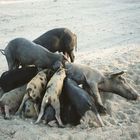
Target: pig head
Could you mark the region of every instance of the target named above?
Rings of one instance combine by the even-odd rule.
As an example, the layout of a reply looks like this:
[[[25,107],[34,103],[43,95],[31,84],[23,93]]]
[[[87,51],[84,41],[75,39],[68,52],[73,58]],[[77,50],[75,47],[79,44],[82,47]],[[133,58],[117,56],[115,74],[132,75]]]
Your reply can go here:
[[[136,90],[132,87],[123,75],[124,73],[124,71],[119,71],[121,72],[118,72],[110,74],[106,74],[102,82],[99,83],[98,88],[102,91],[107,92],[111,92],[119,95],[127,99],[132,100],[136,100],[139,96],[139,95]]]

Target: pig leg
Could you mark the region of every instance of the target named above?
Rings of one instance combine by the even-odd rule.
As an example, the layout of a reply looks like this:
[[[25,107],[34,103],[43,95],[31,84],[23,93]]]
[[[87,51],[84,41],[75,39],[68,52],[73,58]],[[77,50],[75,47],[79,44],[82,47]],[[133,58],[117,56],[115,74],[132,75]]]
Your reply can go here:
[[[0,116],[1,114],[5,116],[5,112],[4,107],[0,107]]]
[[[20,115],[21,113],[25,102],[30,98],[28,94],[25,94],[21,104],[18,110],[15,115]]]
[[[93,100],[93,103],[95,101],[96,104],[97,104],[98,110],[100,113],[106,113],[106,109],[103,107],[103,104],[101,99],[100,94],[98,90],[95,86],[93,86],[93,84],[91,84],[91,86],[88,85],[83,85],[83,89],[89,93],[90,93],[93,98],[91,98]],[[97,93],[97,95],[99,95],[99,97],[98,97],[94,94],[93,93]],[[99,98],[99,101],[96,99]],[[102,104],[102,106],[100,104]],[[100,104],[97,103],[100,103]],[[94,87],[95,87],[95,88]],[[103,108],[102,107],[103,107]]]
[[[92,104],[91,109],[93,113],[94,114],[96,114],[94,116],[96,117],[94,117],[96,121],[99,125],[99,126],[103,127],[104,125],[104,124],[99,113],[98,112],[95,105],[93,105]]]
[[[6,56],[7,61],[8,65],[8,69],[10,70],[15,69],[17,65],[16,66],[16,61],[15,60],[11,55],[9,52]]]
[[[103,105],[100,95],[100,93],[99,93],[97,84],[92,82],[93,83],[89,83],[91,91],[91,94],[95,100],[95,102],[99,111],[99,112],[107,114],[106,113],[106,109]]]
[[[89,127],[91,126],[100,127],[98,126],[103,127],[104,125],[104,124],[99,114],[97,113],[96,115],[93,111],[89,110],[85,112],[84,116],[82,116],[81,120],[80,118],[80,122],[83,126],[84,124],[84,127]]]
[[[40,122],[40,121],[44,113],[46,104],[48,104],[44,101],[46,100],[43,100],[41,105],[41,109],[36,122],[34,123],[37,124]]]
[[[54,100],[56,101],[51,103],[52,106],[55,110],[55,115],[57,122],[58,120],[59,127],[64,128],[64,126],[61,120],[60,115],[60,103],[58,98],[57,100]]]
[[[7,105],[4,106],[5,113],[5,117],[3,118],[7,119],[10,119],[9,106]]]
[[[0,86],[0,99],[4,93],[4,92]]]
[[[0,107],[0,114],[3,114],[2,107]]]
[[[34,106],[37,116],[39,115],[39,107],[37,103],[34,103]]]

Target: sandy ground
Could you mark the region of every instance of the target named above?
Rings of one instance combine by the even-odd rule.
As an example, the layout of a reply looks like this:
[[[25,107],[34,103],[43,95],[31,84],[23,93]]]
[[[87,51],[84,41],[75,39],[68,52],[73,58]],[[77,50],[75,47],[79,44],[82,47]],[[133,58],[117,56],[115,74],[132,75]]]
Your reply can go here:
[[[5,48],[6,44],[12,39],[18,37],[24,37],[32,40],[46,31],[56,27],[67,27],[77,34],[78,38],[78,52],[76,52],[76,63],[88,64],[92,67],[100,69],[102,71],[112,71],[118,69],[123,70],[127,70],[126,78],[131,79],[131,84],[140,92],[140,0],[75,0],[68,1],[64,0],[22,0],[13,1],[15,0],[0,0],[0,48]],[[107,126],[100,128],[81,129],[77,126],[72,128],[67,127],[63,129],[57,128],[51,128],[42,124],[38,125],[32,124],[32,120],[25,120],[14,118],[11,120],[5,120],[0,116],[0,140],[44,140],[48,139],[53,140],[79,140],[97,140],[131,140],[133,139],[140,140],[140,101],[129,101],[116,95],[112,99],[107,101],[106,104],[112,108],[113,112],[113,116],[101,116]],[[7,69],[7,63],[4,56],[0,55],[0,74]]]

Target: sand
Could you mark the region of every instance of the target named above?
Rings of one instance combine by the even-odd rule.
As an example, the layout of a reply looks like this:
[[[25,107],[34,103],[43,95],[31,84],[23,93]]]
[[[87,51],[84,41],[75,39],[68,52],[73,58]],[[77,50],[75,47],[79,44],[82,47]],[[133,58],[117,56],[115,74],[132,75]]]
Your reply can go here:
[[[125,76],[140,94],[140,26],[140,1],[138,0],[86,0],[73,0],[69,1],[63,0],[15,0],[0,0],[0,48],[4,49],[9,41],[17,37],[24,37],[32,40],[48,30],[57,27],[67,27],[77,34],[78,38],[78,50],[76,53],[75,51],[76,59],[75,63],[86,64],[94,68],[100,69],[102,71],[113,71],[117,69],[127,71]],[[42,124],[38,125],[34,125],[32,120],[29,119],[25,120],[20,119],[13,116],[13,120],[4,120],[0,115],[0,140],[60,140],[97,140],[131,140],[133,139],[140,140],[140,101],[129,101],[115,94],[112,99],[108,99],[106,103],[113,111],[112,116],[107,115],[101,117],[106,125],[102,128],[90,128],[83,129],[79,126],[75,127],[67,127],[63,129],[55,127],[53,128],[46,126]],[[0,73],[4,72],[7,68],[7,63],[5,57],[0,53]]]

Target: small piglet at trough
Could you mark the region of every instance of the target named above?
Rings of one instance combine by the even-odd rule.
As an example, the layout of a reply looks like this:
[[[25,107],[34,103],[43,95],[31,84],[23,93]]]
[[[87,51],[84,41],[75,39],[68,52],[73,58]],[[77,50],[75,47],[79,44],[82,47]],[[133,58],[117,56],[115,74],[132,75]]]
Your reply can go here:
[[[53,68],[53,64],[58,61],[59,61],[64,65],[66,60],[67,60],[65,56],[63,55],[50,52],[49,50],[45,48],[40,45],[34,43],[24,38],[18,38],[11,40],[6,47],[4,51],[7,61],[9,70],[15,69],[19,67],[20,64],[22,67],[30,65],[35,65],[38,69]]]
[[[87,112],[87,111],[91,111],[92,113],[93,118],[90,118],[90,121],[93,122],[93,125],[96,121],[98,127],[99,126],[104,126],[103,122],[96,108],[96,104],[95,106],[94,102],[89,94],[84,90],[80,87],[78,85],[76,82],[68,78],[66,80],[65,78],[64,87],[64,91],[63,91],[68,97],[73,107],[76,108],[77,112],[81,118],[83,118]]]
[[[43,97],[43,96],[45,92],[46,85],[49,80],[50,76],[51,77],[50,75],[52,74],[50,69],[45,69],[41,71],[27,84],[26,93],[18,110],[16,113],[18,115],[20,115],[23,109],[24,104],[28,99],[32,99],[33,103],[34,101],[34,106],[37,114],[38,116],[39,110],[39,106]]]
[[[73,62],[74,62],[75,57],[73,52],[74,48],[77,49],[77,36],[68,29],[66,28],[56,28],[51,30],[50,30],[40,36],[33,41],[33,42],[42,46],[48,49],[49,51],[54,52],[58,51],[59,52],[63,52],[63,54],[69,57],[70,57],[72,63]]]
[[[79,84],[82,84],[84,89],[86,89],[93,97],[97,106],[98,110],[99,111],[104,113],[106,110],[102,102],[99,91],[100,90],[104,92],[111,92],[119,95],[127,99],[131,100],[135,100],[138,98],[138,94],[136,90],[129,84],[123,75],[124,72],[122,71],[114,73],[108,73],[104,74],[98,70],[90,68],[89,66],[77,64],[67,63],[65,65],[66,70],[67,69],[66,73],[67,77],[71,78]]]
[[[29,82],[37,73],[37,68],[35,67],[23,67],[25,68],[21,68],[13,70],[7,71],[2,74],[0,78],[0,86],[3,91],[3,92],[7,92],[11,90],[21,86]]]
[[[34,102],[30,99],[29,99],[24,103],[23,110],[23,116],[27,118],[31,118],[36,119],[37,118],[37,114],[35,109],[34,106]]]
[[[23,98],[26,91],[26,85],[24,85],[20,87],[10,91],[4,94],[0,99],[0,106],[3,111],[5,115],[4,116],[5,119],[10,119],[10,112],[13,114],[16,112],[20,105],[20,102],[21,104]]]
[[[24,103],[23,112],[23,116],[26,118],[30,118],[37,119],[38,116],[37,115],[36,111],[34,107],[34,102],[30,99],[29,99]],[[55,109],[54,111],[53,107],[49,106],[45,108],[45,112],[42,118],[44,124],[48,124],[48,122],[55,120]]]
[[[37,123],[39,123],[44,113],[45,108],[47,105],[51,105],[55,110],[55,117],[58,122],[59,126],[59,127],[63,127],[63,126],[60,116],[60,104],[59,97],[62,91],[63,83],[64,78],[66,77],[65,70],[64,68],[61,68],[57,70],[50,80],[47,85],[46,91],[42,101],[41,108],[38,118],[36,122]]]

